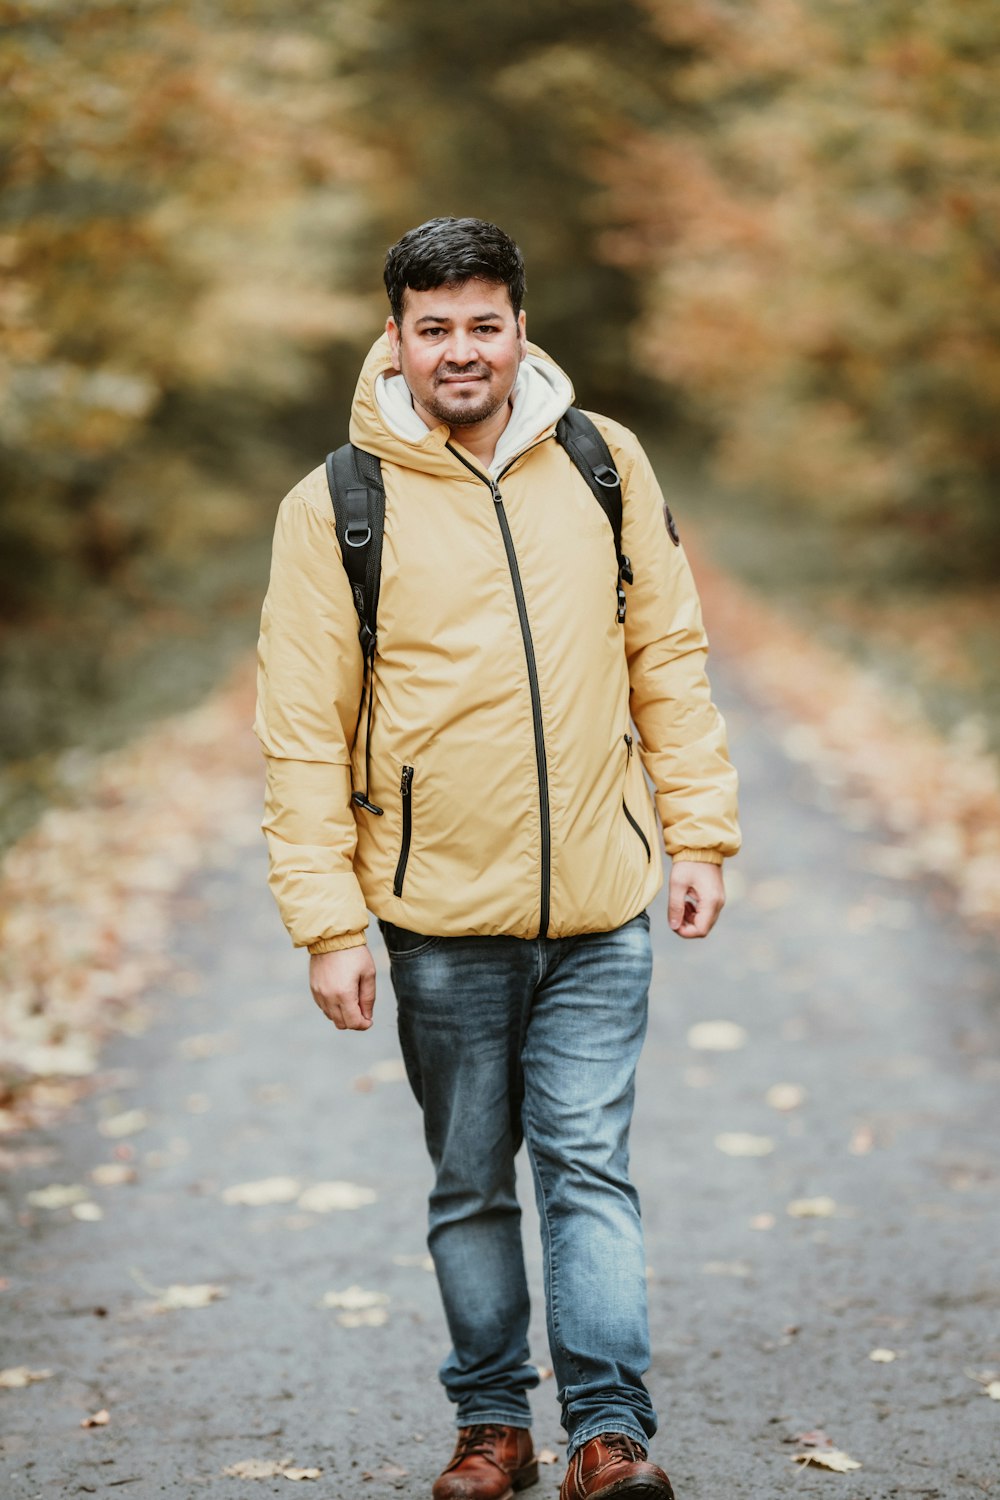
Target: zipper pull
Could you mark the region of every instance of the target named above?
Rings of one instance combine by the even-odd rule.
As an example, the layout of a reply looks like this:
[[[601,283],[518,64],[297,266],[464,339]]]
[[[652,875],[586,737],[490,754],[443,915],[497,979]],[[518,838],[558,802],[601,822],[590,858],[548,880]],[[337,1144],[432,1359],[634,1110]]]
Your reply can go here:
[[[498,485],[496,481],[491,478],[490,481],[490,487],[493,500],[497,504],[502,504],[503,498]]]
[[[630,762],[633,750],[633,742],[631,734],[625,733],[624,738],[627,748],[627,757]]]
[[[360,792],[354,792],[351,797],[355,804],[366,811],[378,816],[384,815],[384,810],[369,800],[366,793]]]
[[[401,795],[405,798],[410,795],[412,779],[413,779],[413,767],[405,765],[402,769],[402,774],[400,788]]]

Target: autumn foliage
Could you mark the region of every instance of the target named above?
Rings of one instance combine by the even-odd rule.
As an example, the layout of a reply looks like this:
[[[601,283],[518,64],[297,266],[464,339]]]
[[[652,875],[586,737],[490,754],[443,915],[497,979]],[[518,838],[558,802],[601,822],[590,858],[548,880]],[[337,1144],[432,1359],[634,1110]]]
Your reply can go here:
[[[889,522],[959,548],[967,569],[996,558],[1000,456],[1000,277],[1000,13],[990,0],[923,0],[867,5],[849,0],[756,0],[752,5],[715,0],[645,0],[660,35],[675,56],[673,117],[630,129],[628,139],[603,152],[601,171],[611,190],[616,224],[603,238],[604,253],[642,279],[646,298],[635,341],[640,360],[676,393],[687,413],[710,432],[725,476],[832,514]]]

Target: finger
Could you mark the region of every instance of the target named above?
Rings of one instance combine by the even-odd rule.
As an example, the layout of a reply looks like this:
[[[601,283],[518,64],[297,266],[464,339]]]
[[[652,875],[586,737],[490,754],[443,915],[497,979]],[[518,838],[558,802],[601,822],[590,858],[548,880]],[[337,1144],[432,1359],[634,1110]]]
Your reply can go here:
[[[359,984],[358,1003],[360,1011],[369,1024],[372,1024],[374,1006],[376,994],[376,982],[374,970],[361,975]]]
[[[685,920],[685,908],[689,888],[686,881],[671,876],[668,899],[668,918],[670,927],[675,931],[680,931]]]
[[[706,937],[714,926],[721,911],[723,903],[712,900],[703,902],[697,907],[688,907],[685,911],[685,921],[680,930],[680,936],[699,938]]]

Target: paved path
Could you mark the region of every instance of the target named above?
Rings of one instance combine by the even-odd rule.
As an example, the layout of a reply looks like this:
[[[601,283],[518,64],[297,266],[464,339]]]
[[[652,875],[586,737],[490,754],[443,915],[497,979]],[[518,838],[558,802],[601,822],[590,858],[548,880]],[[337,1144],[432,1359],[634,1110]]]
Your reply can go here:
[[[983,1393],[989,1370],[1000,1379],[1000,1028],[995,951],[955,929],[942,893],[871,874],[872,831],[844,826],[836,794],[782,755],[780,726],[744,701],[720,666],[715,673],[742,776],[747,851],[733,868],[734,898],[709,943],[686,945],[669,934],[661,904],[653,916],[657,965],[632,1152],[647,1228],[655,1357],[649,1380],[663,1421],[655,1449],[683,1500],[835,1495],[857,1500],[1000,1496],[1000,1404]],[[434,1377],[445,1343],[434,1280],[424,1267],[424,1199],[429,1180],[416,1108],[399,1074],[391,992],[381,950],[378,1026],[365,1037],[335,1033],[308,999],[302,958],[290,952],[263,882],[263,854],[255,841],[244,856],[206,873],[177,910],[181,976],[150,1000],[154,1025],[108,1050],[104,1085],[57,1130],[18,1143],[34,1155],[11,1179],[4,1223],[3,1365],[51,1369],[51,1379],[0,1394],[2,1493],[12,1500],[84,1495],[245,1497],[294,1494],[287,1478],[238,1479],[222,1470],[246,1459],[323,1469],[301,1492],[331,1500],[425,1495],[451,1443],[451,1416]],[[378,1194],[374,1203],[320,1213],[296,1199],[254,1207],[224,1202],[224,1189],[280,1175],[309,1185],[342,1180]],[[863,1467],[845,1475],[794,1465],[788,1437],[821,1427]],[[554,1497],[562,1469],[555,1392],[547,1380],[536,1395],[536,1440],[559,1454],[534,1495]],[[30,1206],[27,1192],[54,1183],[89,1185],[103,1219]],[[364,1315],[386,1320],[348,1328],[322,1298],[354,1286],[390,1299]],[[204,1307],[151,1313],[149,1306],[169,1285],[221,1285],[229,1295]],[[728,1053],[692,1048],[688,1028],[706,1020],[738,1023],[746,1043]],[[91,1170],[131,1145],[135,1182],[95,1186]],[[149,1113],[145,1129],[116,1139],[99,1124],[138,1107]],[[769,1155],[730,1156],[716,1142],[729,1135],[773,1142]],[[765,1099],[773,1084],[799,1085],[804,1102],[782,1112]],[[792,1217],[790,1202],[832,1198],[833,1217]],[[532,1210],[525,1217],[535,1289],[541,1280]],[[84,1430],[80,1419],[104,1408],[108,1424]],[[874,1348],[894,1351],[892,1362],[871,1361]],[[540,1319],[534,1354],[547,1360]]]

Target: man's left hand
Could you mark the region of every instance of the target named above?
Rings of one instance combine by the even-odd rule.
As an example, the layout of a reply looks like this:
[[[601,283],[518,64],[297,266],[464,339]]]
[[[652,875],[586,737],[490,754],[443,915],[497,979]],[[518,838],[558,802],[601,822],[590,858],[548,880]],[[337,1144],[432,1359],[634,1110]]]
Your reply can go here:
[[[721,865],[692,861],[674,861],[669,882],[668,915],[671,929],[684,938],[703,938],[712,930],[725,903],[725,892]]]

